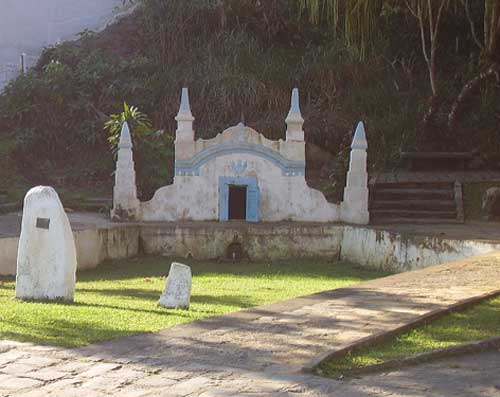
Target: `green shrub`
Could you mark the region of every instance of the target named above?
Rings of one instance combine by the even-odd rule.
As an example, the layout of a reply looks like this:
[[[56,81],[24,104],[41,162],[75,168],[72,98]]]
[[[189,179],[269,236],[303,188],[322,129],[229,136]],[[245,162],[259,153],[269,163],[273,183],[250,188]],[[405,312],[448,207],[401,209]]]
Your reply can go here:
[[[121,133],[122,127],[124,122],[128,123],[134,146],[134,157],[139,184],[139,194],[142,199],[150,199],[158,186],[172,180],[172,166],[170,163],[173,159],[173,143],[171,136],[167,135],[162,131],[154,131],[151,125],[149,118],[135,107],[124,103],[123,112],[116,114],[112,114],[109,119],[104,125],[105,130],[109,131],[108,141],[110,144],[112,152],[116,153]]]
[[[197,136],[208,139],[244,118],[246,123],[271,139],[285,138],[284,119],[288,111],[291,87],[299,86],[307,141],[318,145],[338,157],[340,163],[346,164],[354,127],[359,120],[365,121],[369,142],[369,164],[372,169],[382,170],[398,165],[400,150],[417,150],[430,135],[422,132],[420,120],[428,107],[429,87],[420,49],[420,39],[414,25],[397,13],[388,15],[379,39],[365,61],[361,62],[327,27],[312,25],[300,11],[295,0],[260,1],[248,0],[143,0],[143,7],[133,16],[99,34],[85,31],[78,42],[63,44],[46,49],[34,70],[10,83],[0,97],[0,133],[15,137],[17,144],[9,155],[16,163],[16,168],[31,180],[46,179],[70,162],[78,165],[66,179],[79,184],[88,179],[111,187],[113,159],[103,127],[108,115],[120,112],[124,102],[132,103],[150,116],[153,129],[166,131],[161,137],[152,136],[137,155],[140,190],[145,197],[170,179],[173,168],[171,152],[181,86],[189,86]],[[464,111],[459,128],[446,132],[441,114],[436,117],[430,138],[441,148],[457,150],[479,150],[487,167],[497,167],[500,162],[499,138],[500,94],[498,82],[483,86]],[[468,57],[475,47],[469,36],[460,36],[459,48],[455,44],[453,34],[443,34],[439,52],[444,108],[448,107],[466,81],[472,77],[476,69]],[[447,30],[457,29],[459,22],[455,25],[445,26]]]

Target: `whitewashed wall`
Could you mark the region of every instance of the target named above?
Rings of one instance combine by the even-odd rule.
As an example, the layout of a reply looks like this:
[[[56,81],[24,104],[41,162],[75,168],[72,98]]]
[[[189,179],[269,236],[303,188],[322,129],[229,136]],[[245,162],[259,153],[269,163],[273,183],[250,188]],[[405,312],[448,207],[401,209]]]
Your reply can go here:
[[[22,51],[32,56],[38,55],[44,47],[55,43],[59,40],[63,41],[74,38],[76,34],[86,29],[99,30],[118,12],[123,5],[123,0],[0,0],[0,65],[19,64],[19,57]],[[7,78],[13,77],[13,74],[0,73],[0,89]]]
[[[199,175],[193,175],[195,166],[186,173],[185,169],[177,170],[173,186],[158,190],[151,202],[142,203],[137,218],[144,221],[167,221],[180,220],[215,221],[219,219],[219,177],[238,178],[255,178],[260,191],[259,221],[270,222],[287,220],[296,221],[308,221],[331,222],[340,221],[340,211],[337,205],[329,203],[321,192],[308,187],[304,176],[305,158],[304,141],[270,141],[251,128],[243,126],[236,126],[228,129],[213,139],[184,142],[176,145],[176,168],[182,159],[190,159],[193,153],[200,155],[211,149],[211,159],[199,167]],[[272,157],[263,158],[251,151],[245,153],[238,149],[240,145],[251,144],[259,145],[264,149],[274,149],[272,153],[286,155],[288,159],[304,165],[295,172],[292,168],[287,172],[271,161]],[[239,173],[235,168],[238,164],[243,166]],[[284,175],[291,172],[295,175]]]
[[[132,144],[126,122],[120,138],[113,203],[112,219],[116,221],[229,221],[229,185],[246,186],[246,222],[270,222],[289,221],[312,222],[335,222],[342,221],[354,224],[369,224],[368,199],[367,144],[363,123],[359,124],[352,144],[351,159],[347,180],[344,202],[340,205],[329,203],[321,192],[308,186],[305,177],[306,163],[303,119],[300,110],[298,88],[292,90],[290,111],[285,121],[287,126],[285,140],[271,140],[242,123],[227,129],[211,140],[196,139],[193,127],[194,118],[191,111],[187,87],[182,89],[180,112],[175,118],[178,124],[175,143],[175,175],[173,184],[159,189],[150,201],[142,203],[137,200]]]

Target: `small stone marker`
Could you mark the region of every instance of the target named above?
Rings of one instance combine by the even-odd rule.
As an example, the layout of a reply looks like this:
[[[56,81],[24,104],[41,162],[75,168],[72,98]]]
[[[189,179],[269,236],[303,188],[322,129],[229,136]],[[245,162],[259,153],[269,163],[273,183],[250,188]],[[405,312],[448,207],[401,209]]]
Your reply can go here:
[[[18,251],[16,283],[16,298],[30,300],[53,300],[60,299],[73,302],[75,286],[77,262],[75,244],[69,221],[58,195],[54,189],[50,187],[39,186],[30,190],[25,196],[21,232]]]
[[[482,201],[482,211],[485,219],[490,221],[495,220],[500,218],[500,188],[494,187],[486,190],[483,196]]]
[[[172,263],[166,282],[165,288],[160,298],[159,303],[163,307],[171,309],[181,308],[182,309],[188,309],[190,304],[191,289],[192,281],[191,267],[178,263]]]

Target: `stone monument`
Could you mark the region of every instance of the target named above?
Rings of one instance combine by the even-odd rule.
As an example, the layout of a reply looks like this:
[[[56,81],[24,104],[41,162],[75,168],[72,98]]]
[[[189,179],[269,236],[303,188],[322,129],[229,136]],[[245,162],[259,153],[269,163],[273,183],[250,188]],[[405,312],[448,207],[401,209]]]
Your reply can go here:
[[[138,201],[134,166],[132,141],[126,123],[121,136],[116,167],[112,219],[123,221],[159,222],[202,221],[276,222],[285,221],[308,222],[338,222],[343,221],[355,224],[365,224],[369,223],[368,200],[367,142],[363,124],[359,124],[352,146],[350,167],[342,206],[329,202],[323,193],[308,186],[306,179],[306,147],[303,117],[300,108],[299,89],[292,89],[290,109],[286,118],[286,139],[270,140],[260,133],[242,122],[226,129],[211,139],[197,139],[194,128],[194,117],[190,108],[188,88],[182,88],[180,109],[176,117],[177,127],[175,138],[175,164],[173,183],[157,190],[151,200],[144,202]]]
[[[25,196],[21,232],[18,251],[16,285],[16,298],[27,300],[58,300],[73,301],[75,288],[77,263],[74,239],[68,218],[57,193],[52,187],[38,186],[30,190]]]
[[[165,288],[160,298],[159,303],[162,306],[169,309],[175,309],[179,308],[184,309],[188,309],[190,304],[191,289],[192,281],[191,267],[178,263],[172,263],[167,279]]]
[[[368,224],[370,216],[369,211],[369,194],[367,164],[367,151],[368,147],[365,130],[363,122],[359,122],[352,142],[349,169],[347,175],[346,185],[344,191],[344,199],[341,205],[341,217],[343,221],[355,224]]]
[[[495,220],[500,218],[500,188],[494,187],[487,189],[483,196],[482,201],[482,212],[485,219],[490,221]]]
[[[139,203],[137,196],[135,166],[133,158],[133,145],[128,123],[124,122],[122,128],[118,145],[117,159],[115,175],[115,184],[113,192],[113,208],[111,212],[111,218],[116,221],[134,220],[137,214]]]

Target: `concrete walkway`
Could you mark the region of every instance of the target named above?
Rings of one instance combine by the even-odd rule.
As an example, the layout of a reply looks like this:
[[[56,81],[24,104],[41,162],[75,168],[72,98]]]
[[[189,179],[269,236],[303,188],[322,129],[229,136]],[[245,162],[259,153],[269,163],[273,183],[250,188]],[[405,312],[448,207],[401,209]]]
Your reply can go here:
[[[426,382],[409,387],[413,380],[404,378],[409,369],[385,383],[382,377],[369,377],[359,381],[341,382],[306,375],[300,371],[329,351],[340,349],[368,336],[393,330],[424,315],[464,300],[496,291],[500,288],[500,252],[367,282],[350,288],[326,292],[193,323],[151,334],[140,335],[71,350],[6,342],[0,342],[0,396],[99,396],[104,395],[127,396],[256,396],[339,396],[406,395],[410,396],[448,395],[446,387],[464,396],[499,395],[494,385],[485,385],[488,394],[469,393],[456,379],[448,378],[455,368],[442,368],[441,374],[431,369],[428,376],[418,375]],[[495,368],[500,368],[500,354],[488,355],[489,367],[482,374],[493,383]],[[466,369],[460,376],[467,378],[469,373]],[[438,395],[432,392],[433,387],[440,388]]]

